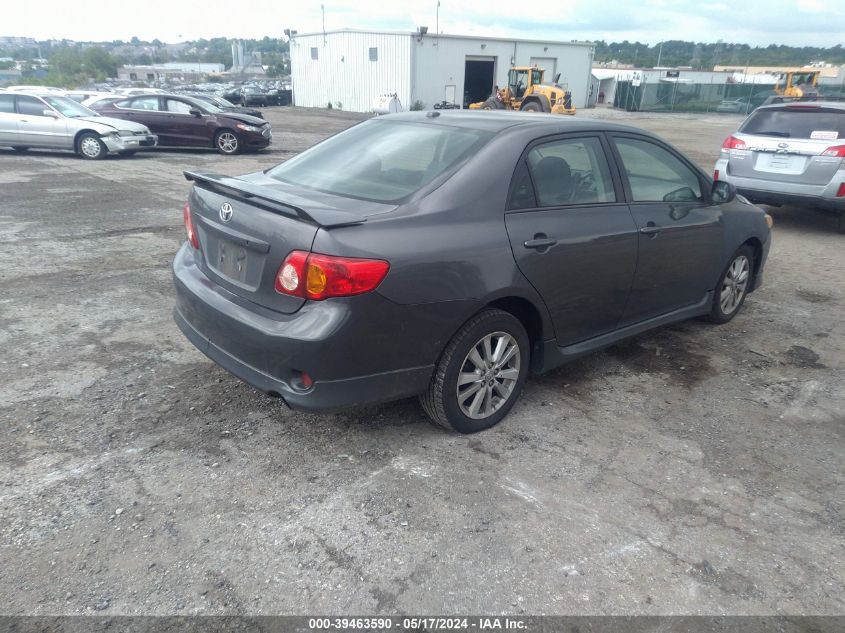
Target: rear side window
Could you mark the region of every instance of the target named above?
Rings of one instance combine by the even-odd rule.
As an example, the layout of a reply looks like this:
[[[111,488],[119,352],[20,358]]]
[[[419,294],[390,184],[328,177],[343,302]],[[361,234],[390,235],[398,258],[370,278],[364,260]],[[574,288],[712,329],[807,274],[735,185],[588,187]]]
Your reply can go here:
[[[15,111],[14,104],[14,95],[0,95],[0,113],[12,113]]]
[[[606,158],[599,139],[594,137],[553,141],[533,148],[526,157],[536,190],[537,204],[542,207],[583,204],[607,203],[616,201],[611,177]]]
[[[380,202],[398,202],[417,191],[437,177],[473,154],[493,136],[490,132],[438,125],[370,120],[332,137],[267,172],[272,177],[281,181],[338,195]]]
[[[701,201],[701,185],[697,174],[679,159],[664,148],[650,142],[621,137],[614,140],[622,160],[625,171],[629,181],[634,202],[686,202]]]
[[[155,111],[160,111],[159,97],[149,96],[137,98],[131,100],[128,107],[132,109]]]
[[[845,138],[845,110],[841,110],[811,106],[794,106],[785,108],[767,109],[761,109],[752,114],[738,130],[742,133],[783,138],[792,138],[826,140],[836,140]]]

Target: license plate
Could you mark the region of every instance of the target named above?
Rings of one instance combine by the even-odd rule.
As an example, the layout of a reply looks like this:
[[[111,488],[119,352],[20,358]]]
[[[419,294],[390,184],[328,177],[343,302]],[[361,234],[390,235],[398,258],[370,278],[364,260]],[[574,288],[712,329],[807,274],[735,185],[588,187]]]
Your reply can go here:
[[[228,279],[242,283],[244,283],[247,279],[249,260],[249,252],[243,247],[226,240],[221,239],[217,241],[217,247],[215,257],[210,263],[215,270]]]
[[[800,155],[778,154],[767,154],[759,155],[756,165],[756,169],[760,171],[775,172],[789,174],[802,174],[805,166],[805,157]]]

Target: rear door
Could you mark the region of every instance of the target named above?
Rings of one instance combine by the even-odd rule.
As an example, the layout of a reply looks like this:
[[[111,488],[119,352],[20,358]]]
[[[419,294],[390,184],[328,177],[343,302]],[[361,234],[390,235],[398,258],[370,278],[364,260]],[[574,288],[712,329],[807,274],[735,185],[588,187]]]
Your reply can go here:
[[[147,126],[152,133],[159,135],[159,145],[179,145],[178,138],[170,131],[168,115],[162,109],[161,97],[153,95],[133,97],[133,98],[115,103],[113,109],[115,114],[121,118],[134,121]],[[103,112],[108,116],[112,116],[111,107],[109,113]]]
[[[57,116],[45,116],[44,111],[53,111],[46,103],[34,96],[17,95],[18,131],[21,145],[36,147],[55,148],[66,148],[70,145],[66,119]]]
[[[734,136],[745,144],[745,149],[731,149],[729,153],[729,172],[732,176],[819,186],[828,185],[841,164],[841,157],[821,155],[830,148],[845,145],[845,110],[821,107],[811,103],[797,103],[792,105],[759,109],[749,117]]]
[[[622,194],[621,185],[607,158],[608,143],[600,134],[590,135],[568,135],[542,140],[529,147],[519,165],[512,185],[506,220],[506,225],[514,256],[521,271],[543,297],[553,319],[558,345],[569,345],[616,329],[624,311],[636,267],[638,242],[637,228]]]
[[[722,263],[723,228],[721,208],[710,203],[709,183],[695,167],[676,151],[654,139],[626,134],[611,134],[630,207],[639,232],[639,245],[635,279],[622,324],[628,325],[701,302],[713,287]]]
[[[18,116],[15,110],[15,97],[11,94],[0,94],[0,145],[13,145],[19,143],[18,128]]]

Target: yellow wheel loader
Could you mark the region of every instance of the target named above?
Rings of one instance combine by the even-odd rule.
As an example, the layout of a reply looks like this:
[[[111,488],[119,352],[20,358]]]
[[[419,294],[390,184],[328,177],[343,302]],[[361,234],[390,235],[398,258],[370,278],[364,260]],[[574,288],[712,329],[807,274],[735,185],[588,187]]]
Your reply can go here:
[[[809,97],[818,95],[818,79],[820,75],[820,71],[808,71],[806,72],[791,72],[781,73],[774,88],[775,94],[786,97]]]
[[[557,83],[560,75],[556,75],[554,85],[547,85],[543,84],[545,70],[536,67],[511,67],[508,76],[508,85],[503,89],[496,89],[493,95],[485,101],[470,104],[469,109],[498,110],[496,109],[531,111],[575,115],[576,109],[572,102],[571,92]]]

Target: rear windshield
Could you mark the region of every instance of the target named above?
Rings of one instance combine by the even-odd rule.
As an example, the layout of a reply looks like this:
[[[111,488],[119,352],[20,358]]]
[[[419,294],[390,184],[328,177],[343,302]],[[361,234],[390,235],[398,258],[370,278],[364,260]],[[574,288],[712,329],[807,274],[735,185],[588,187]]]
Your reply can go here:
[[[296,157],[268,171],[268,175],[281,181],[334,194],[379,202],[397,202],[409,196],[476,151],[492,137],[492,133],[481,131],[427,124],[378,120],[370,120],[328,139]]]
[[[841,110],[801,106],[795,106],[786,108],[770,109],[761,109],[752,114],[738,131],[742,133],[776,137],[825,140],[833,140],[845,138],[845,111]]]

